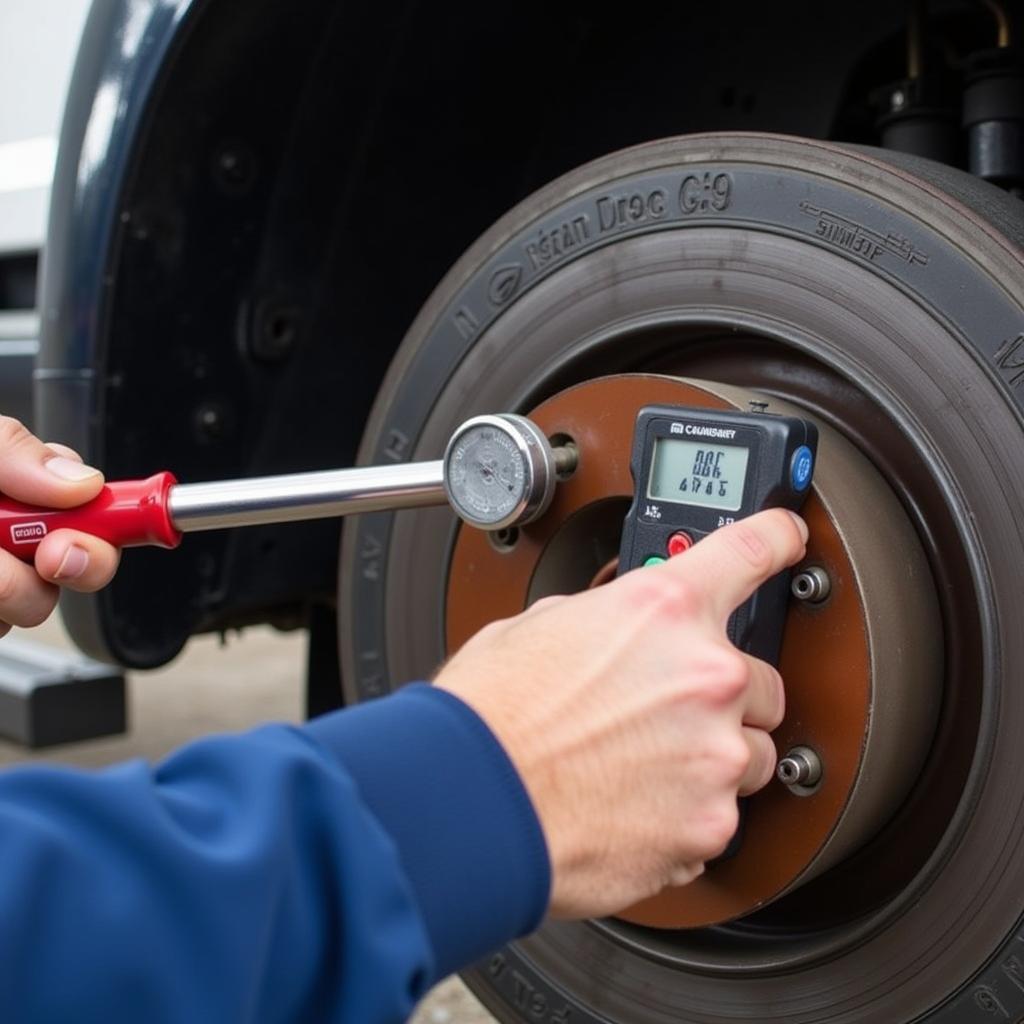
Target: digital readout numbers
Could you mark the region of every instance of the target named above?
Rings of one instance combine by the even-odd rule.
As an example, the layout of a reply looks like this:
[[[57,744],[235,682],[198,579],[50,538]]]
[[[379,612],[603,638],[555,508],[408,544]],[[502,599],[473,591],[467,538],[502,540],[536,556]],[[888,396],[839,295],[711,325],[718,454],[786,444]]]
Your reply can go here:
[[[721,450],[698,450],[689,476],[683,478],[678,489],[683,493],[691,492],[708,496],[727,497],[729,482],[722,477],[722,461],[726,453]]]
[[[660,438],[656,441],[648,497],[685,504],[734,511],[742,505],[743,487],[749,455],[749,448],[732,445],[715,445],[672,438]]]

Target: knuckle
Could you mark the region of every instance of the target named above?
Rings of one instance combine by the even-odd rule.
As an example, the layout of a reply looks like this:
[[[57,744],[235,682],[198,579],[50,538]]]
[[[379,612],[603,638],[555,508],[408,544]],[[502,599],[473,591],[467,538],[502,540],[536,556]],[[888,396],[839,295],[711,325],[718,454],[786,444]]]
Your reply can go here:
[[[769,732],[775,729],[781,725],[785,717],[786,709],[786,703],[785,690],[782,678],[778,671],[773,668],[770,677],[770,685],[774,702],[774,708],[771,716]]]
[[[757,779],[757,788],[759,789],[766,785],[773,778],[778,759],[778,753],[775,743],[767,733],[762,733],[760,756],[760,769]]]
[[[42,624],[50,615],[56,606],[58,596],[55,587],[54,592],[42,600],[32,602],[32,604],[20,609],[17,615],[13,617],[14,623],[23,628],[33,628]]]
[[[681,887],[687,885],[704,873],[705,869],[703,861],[696,861],[682,864],[672,868],[668,877],[667,885],[673,887]]]
[[[747,660],[739,650],[730,645],[720,648],[720,663],[719,670],[722,676],[731,682],[744,687],[750,683],[750,668]]]
[[[744,777],[750,768],[753,758],[752,752],[746,741],[741,737],[737,736],[721,742],[717,751],[717,761],[723,781],[731,788],[736,787]]]
[[[23,423],[16,418],[5,416],[0,416],[0,448],[16,448],[32,436]]]
[[[709,667],[706,690],[708,699],[717,704],[730,704],[741,698],[749,687],[750,681],[750,671],[746,659],[733,647],[720,647],[712,658]]]
[[[656,617],[664,617],[676,620],[697,615],[702,607],[699,586],[676,571],[674,567],[659,566],[629,573],[622,579],[628,582],[630,588],[629,601],[631,607]]]
[[[793,515],[784,509],[776,508],[771,511],[781,532],[783,529],[789,538],[789,546],[797,550],[802,550],[805,546],[804,536]]]
[[[46,585],[40,580],[41,593],[36,594],[33,587],[25,587],[22,575],[19,571],[21,566],[10,557],[5,557],[0,563],[0,613],[5,621],[23,628],[29,628],[40,625],[51,613],[56,603],[58,592],[56,587]]]
[[[745,521],[736,524],[728,536],[728,541],[735,554],[753,570],[759,574],[767,573],[774,564],[772,549],[758,530]]]
[[[15,604],[19,596],[20,583],[17,571],[9,558],[5,558],[0,561],[0,607],[9,612],[11,606]]]
[[[734,799],[720,801],[710,809],[705,819],[704,833],[706,841],[706,860],[718,855],[724,851],[735,834],[739,824],[739,817],[738,806]]]
[[[701,605],[699,588],[690,580],[673,572],[667,571],[659,574],[662,578],[656,581],[658,585],[656,604],[661,613],[673,619],[678,619],[692,617],[699,613]]]
[[[633,570],[617,581],[617,585],[625,591],[628,587],[628,596],[630,607],[641,608],[655,605],[660,598],[661,588],[657,580],[652,578],[655,574],[650,571]],[[614,591],[610,585],[603,593],[609,594]]]
[[[652,571],[634,571],[622,578],[622,586],[623,609],[643,619],[647,619],[656,616],[662,599],[662,589],[657,580],[651,580]],[[612,594],[611,587],[605,589],[607,594]]]

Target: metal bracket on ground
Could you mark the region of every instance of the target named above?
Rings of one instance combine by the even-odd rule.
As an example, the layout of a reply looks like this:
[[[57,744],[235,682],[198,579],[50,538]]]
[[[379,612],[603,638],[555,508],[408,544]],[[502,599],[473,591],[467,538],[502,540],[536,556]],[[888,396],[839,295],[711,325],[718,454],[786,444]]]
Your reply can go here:
[[[127,728],[125,675],[119,668],[92,660],[81,654],[7,636],[0,643],[0,735],[33,749],[121,733]]]

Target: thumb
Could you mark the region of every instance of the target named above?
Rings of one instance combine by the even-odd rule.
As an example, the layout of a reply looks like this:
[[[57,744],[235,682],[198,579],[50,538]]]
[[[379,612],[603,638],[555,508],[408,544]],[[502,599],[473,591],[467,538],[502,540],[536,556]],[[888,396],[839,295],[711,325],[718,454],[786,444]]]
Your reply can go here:
[[[722,622],[763,583],[804,556],[808,534],[806,524],[796,514],[785,509],[773,508],[742,519],[714,531],[688,550],[657,569],[674,572],[694,585],[705,597],[705,606]]]
[[[57,508],[69,508],[83,503],[98,495],[105,479],[100,471],[83,463],[77,453],[63,446],[44,444],[16,419],[0,416],[0,494],[28,504]]]

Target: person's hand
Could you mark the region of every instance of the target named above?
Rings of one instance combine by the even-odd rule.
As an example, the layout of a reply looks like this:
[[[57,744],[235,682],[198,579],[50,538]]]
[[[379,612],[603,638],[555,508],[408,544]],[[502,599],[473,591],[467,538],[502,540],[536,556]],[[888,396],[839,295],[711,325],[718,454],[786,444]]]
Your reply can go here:
[[[6,634],[12,625],[30,627],[42,623],[55,608],[59,592],[57,585],[80,591],[94,591],[108,583],[117,568],[119,553],[114,547],[89,535],[66,529],[53,531],[42,540],[35,555],[34,566],[24,563],[5,551],[0,551],[0,636]],[[94,498],[102,488],[105,479],[99,471],[84,464],[78,454],[63,445],[44,444],[15,419],[0,416],[0,494],[28,504],[58,508],[70,508]]]
[[[801,519],[784,510],[770,510],[720,529],[666,564],[632,571],[605,586],[573,596],[544,599],[517,617],[492,623],[474,637],[442,668],[435,682],[469,704],[491,728],[517,768],[536,808],[549,848],[553,872],[551,913],[567,917],[599,916],[615,912],[670,885],[684,885],[702,872],[704,863],[722,852],[738,826],[737,798],[763,787],[772,776],[777,754],[769,734],[783,719],[785,694],[776,669],[735,649],[726,637],[729,614],[763,582],[804,556],[807,531]]]

